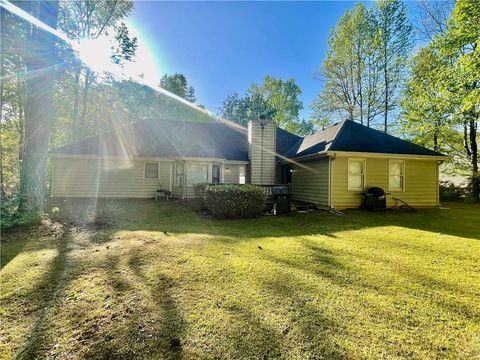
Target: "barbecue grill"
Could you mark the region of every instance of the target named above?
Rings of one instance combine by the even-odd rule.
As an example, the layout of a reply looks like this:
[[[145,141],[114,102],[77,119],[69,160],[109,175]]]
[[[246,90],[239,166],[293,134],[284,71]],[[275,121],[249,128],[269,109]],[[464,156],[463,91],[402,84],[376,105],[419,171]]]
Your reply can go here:
[[[273,208],[275,215],[280,214],[288,214],[290,210],[290,202],[289,189],[287,185],[278,185],[272,187],[272,194],[274,203]]]
[[[386,197],[387,193],[382,188],[378,187],[372,187],[367,190],[361,193],[363,199],[362,208],[366,209],[370,211],[378,211],[387,209],[386,202]]]

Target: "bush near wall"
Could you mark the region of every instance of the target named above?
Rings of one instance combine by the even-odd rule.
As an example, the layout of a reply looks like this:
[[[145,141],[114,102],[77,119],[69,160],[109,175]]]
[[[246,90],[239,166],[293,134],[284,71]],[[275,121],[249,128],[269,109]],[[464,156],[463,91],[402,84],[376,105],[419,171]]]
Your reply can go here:
[[[440,200],[445,201],[459,200],[465,197],[467,192],[465,187],[460,185],[457,185],[450,181],[441,181],[440,184],[439,190]]]
[[[260,215],[264,209],[266,196],[262,188],[254,185],[228,185],[219,185],[207,186],[204,191],[204,201],[207,208],[214,216],[229,218],[242,217],[254,217]]]

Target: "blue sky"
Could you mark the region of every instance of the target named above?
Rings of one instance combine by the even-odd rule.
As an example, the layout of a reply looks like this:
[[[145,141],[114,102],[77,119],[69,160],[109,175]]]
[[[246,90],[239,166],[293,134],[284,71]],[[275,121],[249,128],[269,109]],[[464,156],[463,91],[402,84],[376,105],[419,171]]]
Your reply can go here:
[[[183,73],[195,89],[198,102],[206,106],[210,111],[216,112],[227,95],[235,91],[242,94],[252,82],[261,82],[263,76],[268,74],[285,79],[292,76],[303,91],[301,98],[305,106],[300,116],[308,117],[309,105],[321,89],[321,82],[313,78],[326,52],[328,36],[330,30],[346,10],[353,7],[355,2],[340,1],[332,2],[152,2],[144,1],[135,3],[135,9],[131,16],[130,20],[139,31],[156,60],[159,73]]]

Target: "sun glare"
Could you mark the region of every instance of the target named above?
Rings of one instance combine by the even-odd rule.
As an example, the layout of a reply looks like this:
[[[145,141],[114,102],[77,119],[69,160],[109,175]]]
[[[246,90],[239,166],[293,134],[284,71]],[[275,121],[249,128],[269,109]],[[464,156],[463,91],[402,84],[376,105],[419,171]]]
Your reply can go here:
[[[126,63],[122,66],[113,63],[111,59],[112,48],[115,44],[113,34],[106,36],[102,36],[96,39],[84,39],[77,43],[72,44],[80,59],[85,65],[89,67],[98,74],[108,72],[119,78],[133,79],[151,86],[156,86],[160,78],[160,69],[158,57],[154,55],[145,38],[130,21],[128,25],[131,35],[137,37],[138,46],[134,60]]]

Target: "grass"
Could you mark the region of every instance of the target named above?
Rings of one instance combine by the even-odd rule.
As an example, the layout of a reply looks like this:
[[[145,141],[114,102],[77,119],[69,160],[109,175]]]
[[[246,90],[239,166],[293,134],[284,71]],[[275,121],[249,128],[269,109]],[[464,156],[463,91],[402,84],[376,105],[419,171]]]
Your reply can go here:
[[[149,201],[124,201],[119,204],[124,209],[115,225],[98,229],[50,224],[3,235],[0,307],[0,358],[126,358],[333,358],[480,358],[480,206],[472,204],[448,204],[448,209],[423,210],[416,213],[397,212],[373,213],[351,210],[341,217],[322,212],[242,220],[216,220],[205,218],[174,202],[157,204]],[[62,203],[60,207],[65,213],[72,204]]]

